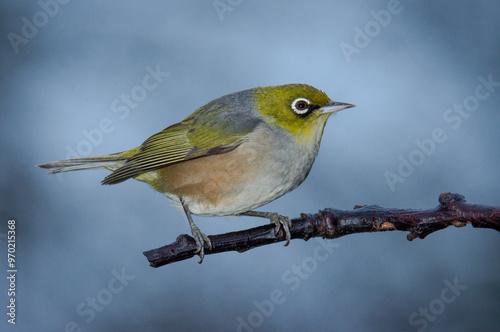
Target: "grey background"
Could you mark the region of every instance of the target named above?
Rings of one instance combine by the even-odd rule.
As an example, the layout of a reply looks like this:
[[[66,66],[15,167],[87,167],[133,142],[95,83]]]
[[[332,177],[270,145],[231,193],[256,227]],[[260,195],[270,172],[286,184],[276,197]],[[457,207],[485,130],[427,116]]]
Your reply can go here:
[[[207,256],[202,266],[193,259],[157,269],[150,268],[141,252],[172,242],[178,234],[190,232],[183,214],[171,207],[167,199],[136,180],[105,188],[98,183],[108,172],[101,170],[50,176],[33,165],[67,157],[67,148],[78,149],[104,118],[112,122],[111,130],[90,146],[92,155],[132,149],[152,134],[180,120],[205,103],[224,94],[256,86],[298,82],[309,83],[327,92],[332,99],[359,105],[332,117],[325,130],[321,150],[308,180],[296,190],[261,209],[294,216],[328,207],[350,209],[356,204],[379,204],[386,207],[429,208],[437,205],[438,193],[450,191],[464,194],[469,202],[500,206],[499,86],[455,129],[442,118],[446,111],[475,93],[479,76],[500,82],[500,4],[490,1],[401,1],[395,14],[381,26],[370,12],[386,11],[390,1],[232,1],[231,9],[219,16],[212,2],[116,1],[74,1],[47,9],[54,15],[40,14],[40,3],[1,2],[1,138],[2,146],[0,247],[6,254],[7,219],[17,220],[17,326],[7,325],[5,312],[0,314],[0,330],[62,331],[77,327],[83,331],[236,331],[241,320],[253,319],[254,331],[418,331],[494,331],[500,324],[500,245],[498,232],[486,229],[450,228],[409,243],[402,232],[354,235],[336,239],[329,255],[318,241],[293,240],[288,248],[278,243],[241,254],[229,253]],[[392,191],[383,175],[387,171],[398,174],[399,157],[418,156],[416,141],[429,139],[435,128],[441,128],[447,137]],[[112,103],[141,84],[149,66],[170,74],[123,118],[112,110]],[[248,228],[265,221],[248,218],[198,218],[194,220],[205,233],[214,234]],[[10,32],[22,36],[23,16],[31,23],[34,17],[39,20],[40,30],[15,50],[8,37]],[[356,29],[369,28],[372,36],[359,51],[346,58],[340,46],[343,42],[355,46]],[[442,307],[441,295],[453,280],[466,287]],[[438,314],[410,325],[409,315],[431,305]],[[281,292],[280,302],[262,315],[254,302],[267,304],[273,293]],[[308,270],[298,284],[286,280],[302,263]],[[87,300],[98,296],[105,304],[91,316]],[[0,291],[3,306],[8,303],[6,278],[1,278]],[[113,278],[123,270],[134,279],[120,284]],[[325,261],[317,261],[314,254],[327,255]],[[6,276],[5,253],[0,264]],[[81,305],[86,314],[76,313]]]

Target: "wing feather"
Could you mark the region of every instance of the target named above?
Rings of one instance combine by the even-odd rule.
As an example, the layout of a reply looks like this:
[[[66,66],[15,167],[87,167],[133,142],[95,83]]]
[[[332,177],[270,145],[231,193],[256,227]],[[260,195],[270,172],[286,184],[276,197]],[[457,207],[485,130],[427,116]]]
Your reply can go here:
[[[123,166],[115,170],[102,181],[102,184],[112,184],[119,183],[146,172],[162,168],[172,164],[200,157],[228,152],[240,145],[242,136],[236,135],[229,143],[226,136],[226,144],[216,145],[212,147],[208,144],[202,144],[206,147],[199,147],[193,144],[189,137],[191,133],[188,125],[181,123],[169,127],[147,139],[141,146],[139,152],[126,160]]]
[[[206,156],[225,153],[235,149],[244,141],[246,136],[262,123],[262,118],[258,115],[253,107],[254,90],[250,89],[220,97],[200,108],[181,122],[177,123],[150,137],[140,146],[139,152],[126,159],[122,167],[117,169],[103,180],[102,184],[112,184],[121,182],[144,173],[165,167],[172,164]]]

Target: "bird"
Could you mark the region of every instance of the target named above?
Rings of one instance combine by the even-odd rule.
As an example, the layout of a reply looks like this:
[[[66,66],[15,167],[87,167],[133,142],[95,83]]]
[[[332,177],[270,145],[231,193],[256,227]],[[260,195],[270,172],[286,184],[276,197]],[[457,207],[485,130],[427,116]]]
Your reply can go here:
[[[170,199],[174,205],[185,213],[197,246],[196,254],[200,257],[199,263],[203,262],[205,245],[211,250],[212,243],[193,221],[192,215],[205,216],[238,216],[243,215],[267,218],[275,225],[275,234],[283,229],[287,246],[290,241],[290,218],[274,212],[255,211],[260,207],[297,188],[307,177],[318,153],[325,125],[332,114],[356,105],[331,100],[326,93],[308,84],[294,83],[272,86],[261,86],[232,93],[219,97],[199,108],[184,119],[147,138],[140,146],[118,153],[62,160],[36,165],[42,168],[50,169],[52,173],[101,168],[113,171],[100,182],[105,185],[116,184],[132,178],[146,183]]]

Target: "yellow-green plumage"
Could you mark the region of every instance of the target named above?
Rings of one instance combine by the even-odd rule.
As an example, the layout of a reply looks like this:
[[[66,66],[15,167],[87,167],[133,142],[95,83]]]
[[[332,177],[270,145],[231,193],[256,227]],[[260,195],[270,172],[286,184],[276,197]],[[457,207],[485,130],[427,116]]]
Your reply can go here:
[[[261,114],[265,121],[271,125],[279,126],[292,135],[297,143],[304,144],[312,141],[318,125],[324,125],[329,117],[321,116],[320,112],[310,113],[306,119],[291,112],[289,107],[282,107],[285,105],[290,105],[293,100],[300,96],[305,96],[316,105],[321,106],[329,102],[330,98],[324,92],[306,84],[290,84],[290,89],[284,89],[280,86],[271,87],[257,88],[256,92],[257,108],[262,110]]]

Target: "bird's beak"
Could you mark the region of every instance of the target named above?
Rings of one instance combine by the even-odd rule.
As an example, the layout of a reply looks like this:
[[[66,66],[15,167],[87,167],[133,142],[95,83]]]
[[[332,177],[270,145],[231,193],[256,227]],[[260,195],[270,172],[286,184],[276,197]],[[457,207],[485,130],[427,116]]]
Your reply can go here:
[[[319,109],[322,113],[323,114],[332,114],[341,110],[357,106],[352,104],[347,103],[332,101],[330,101],[324,105]]]

